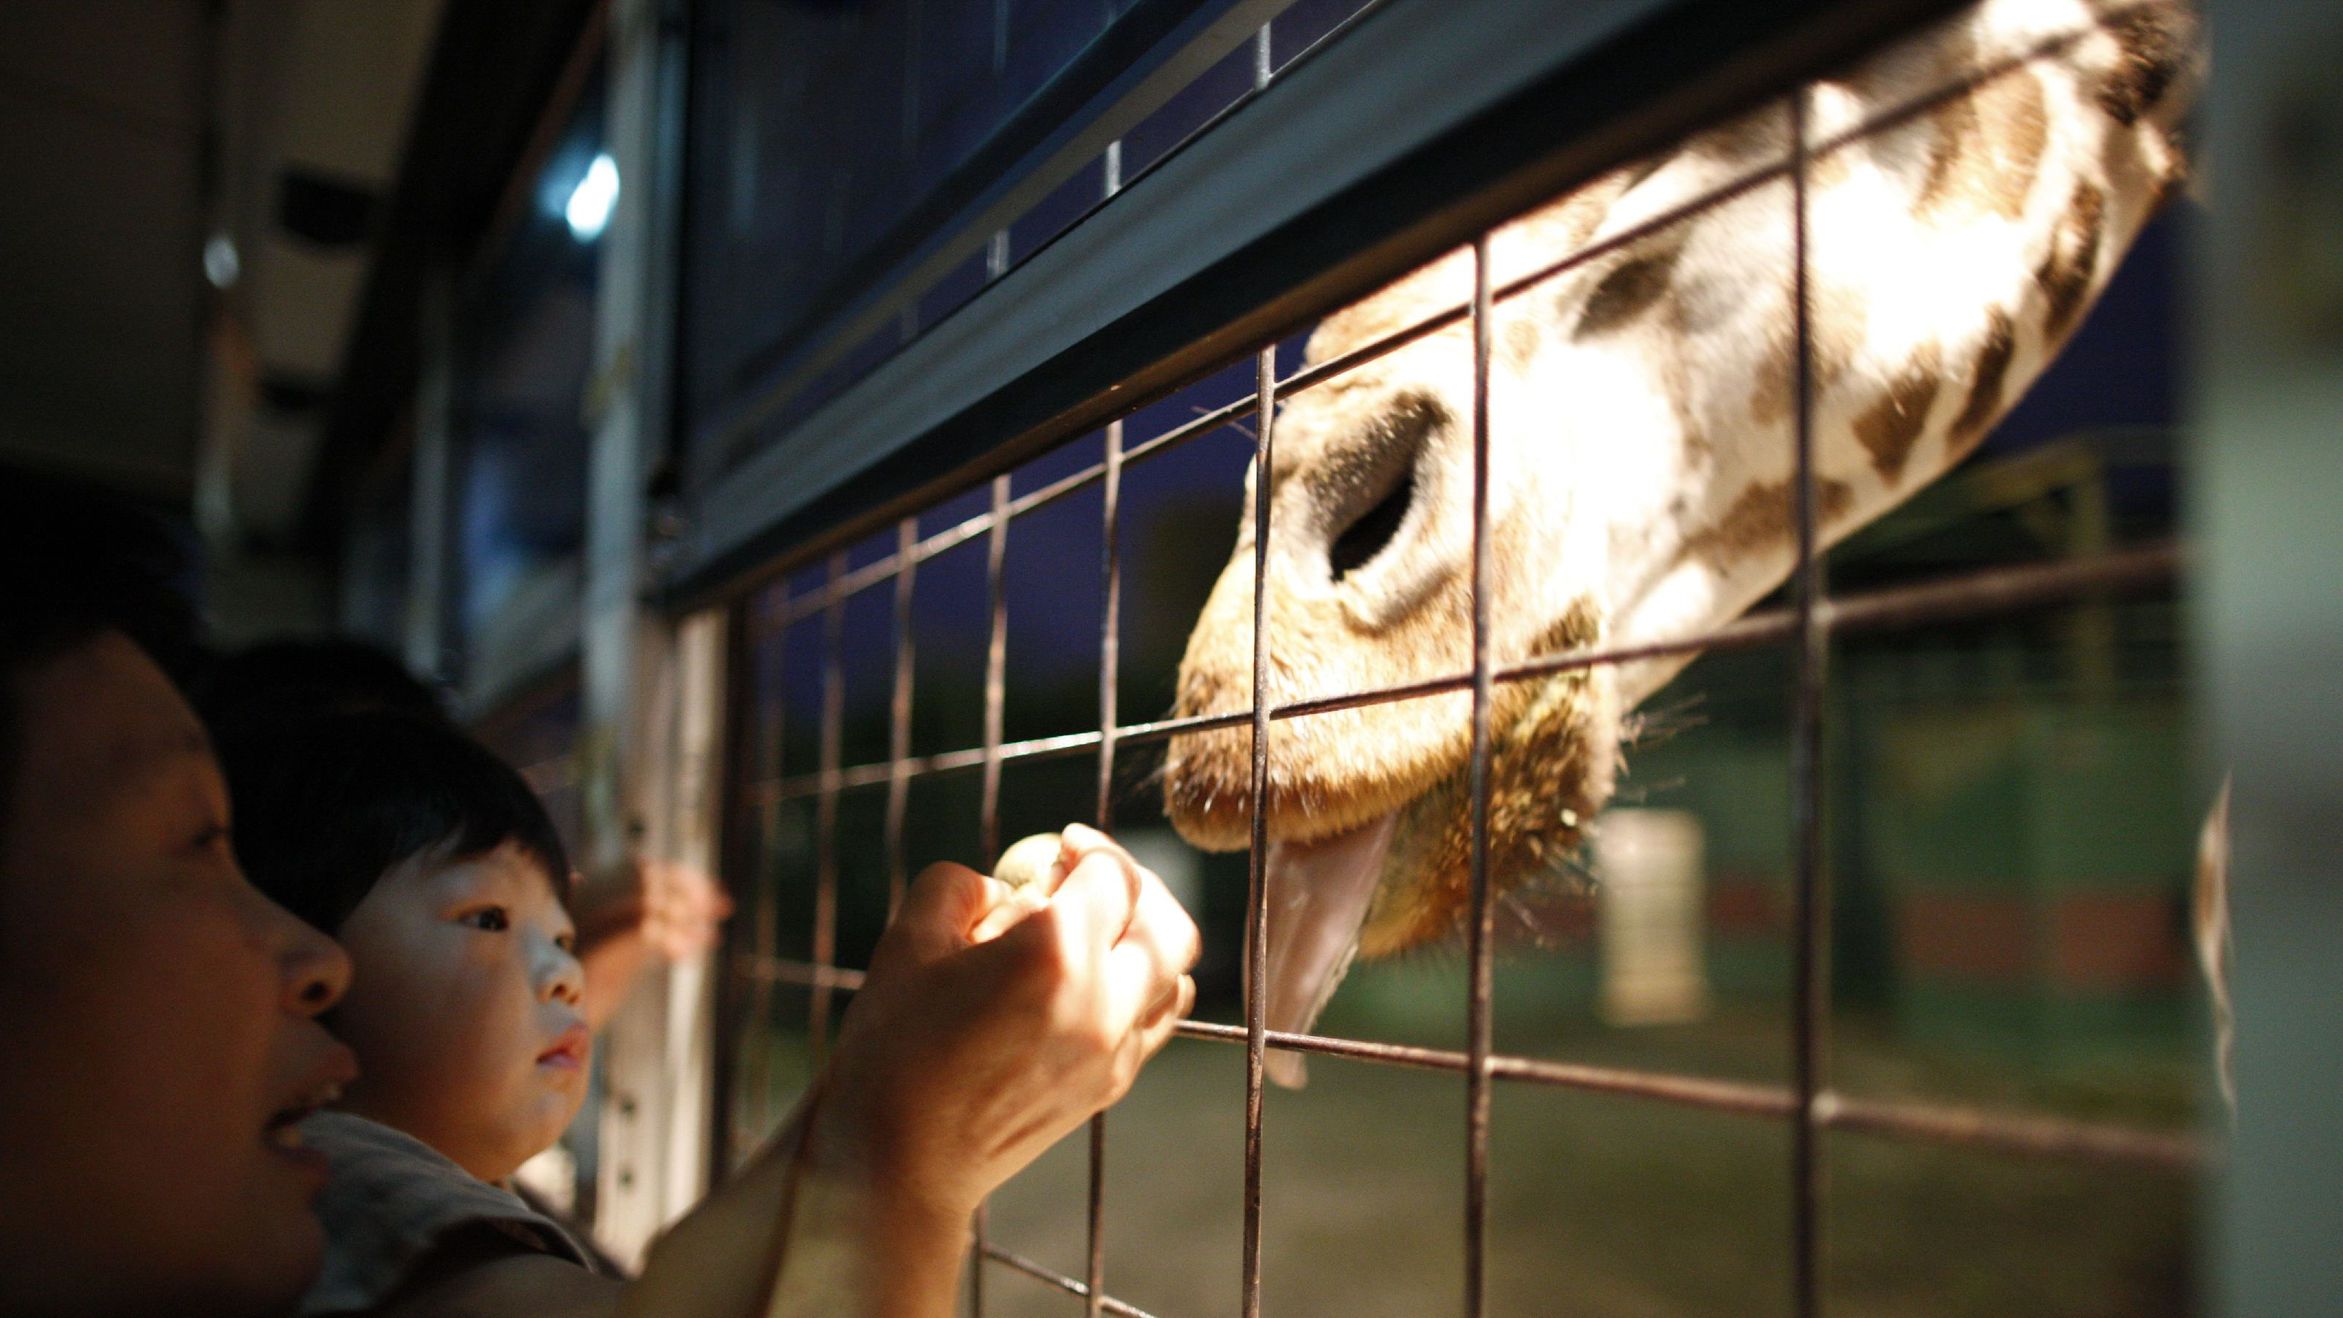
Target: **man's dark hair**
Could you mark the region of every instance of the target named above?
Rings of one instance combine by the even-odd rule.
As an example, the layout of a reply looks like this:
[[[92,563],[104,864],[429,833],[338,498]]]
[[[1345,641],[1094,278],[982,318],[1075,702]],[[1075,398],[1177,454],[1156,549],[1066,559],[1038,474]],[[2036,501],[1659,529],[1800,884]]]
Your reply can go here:
[[[397,712],[371,711],[321,717],[221,738],[219,748],[234,810],[234,848],[245,873],[260,890],[316,928],[333,935],[384,874],[413,856],[442,847],[447,861],[475,858],[509,842],[543,865],[561,901],[568,902],[570,869],[563,845],[540,800],[515,770],[447,721]]]
[[[448,713],[439,692],[410,673],[397,657],[368,642],[341,636],[269,640],[245,648],[211,663],[195,691],[195,707],[216,738],[236,737],[315,718],[370,711],[402,713],[426,719],[445,719]]]
[[[0,473],[0,836],[9,824],[4,813],[21,767],[24,722],[18,684],[26,674],[111,630],[127,636],[184,688],[202,661],[197,614],[181,588],[193,558],[164,521],[128,503],[73,483],[12,472]]]

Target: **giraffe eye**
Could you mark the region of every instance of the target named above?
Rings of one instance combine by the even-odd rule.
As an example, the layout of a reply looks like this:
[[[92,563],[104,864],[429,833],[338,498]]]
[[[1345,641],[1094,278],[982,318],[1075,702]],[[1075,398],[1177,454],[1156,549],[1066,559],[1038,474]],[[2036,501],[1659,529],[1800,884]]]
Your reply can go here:
[[[1339,582],[1351,572],[1369,563],[1388,546],[1403,522],[1412,501],[1414,482],[1413,470],[1403,469],[1393,489],[1360,516],[1335,539],[1328,553],[1333,581]]]

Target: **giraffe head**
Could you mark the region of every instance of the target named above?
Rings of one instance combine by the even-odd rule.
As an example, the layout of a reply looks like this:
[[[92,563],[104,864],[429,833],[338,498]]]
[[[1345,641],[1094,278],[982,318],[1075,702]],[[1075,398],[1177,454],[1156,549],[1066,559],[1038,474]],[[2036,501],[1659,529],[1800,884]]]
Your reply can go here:
[[[1892,506],[1964,457],[2055,354],[2184,165],[2173,133],[2195,79],[2194,27],[2184,0],[1991,0],[1810,88],[1806,372],[1794,333],[1794,191],[1778,175],[1669,225],[1648,224],[1791,151],[1786,105],[1748,113],[1496,231],[1489,241],[1490,282],[1502,288],[1598,241],[1595,254],[1496,305],[1487,373],[1490,658],[1499,667],[1536,655],[1689,637],[1728,621],[1782,581],[1795,563],[1794,438],[1798,415],[1812,421],[1816,531],[1825,545]],[[1272,707],[1466,674],[1472,665],[1475,352],[1461,322],[1296,394],[1276,416],[1267,481],[1270,516],[1262,584]],[[1275,1030],[1307,1029],[1354,955],[1394,952],[1453,932],[1470,905],[1471,694],[1452,690],[1287,717],[1271,724],[1266,779],[1267,1023]],[[1625,714],[1689,660],[1681,654],[1497,684],[1492,694],[1487,830],[1491,881],[1502,889],[1558,866],[1611,794]],[[1196,623],[1179,673],[1178,716],[1228,715],[1252,706],[1256,535],[1249,498],[1234,553]],[[1164,775],[1167,812],[1187,840],[1206,849],[1244,849],[1251,834],[1251,728],[1236,726],[1175,737]],[[1312,364],[1338,358],[1469,301],[1475,257],[1463,250],[1323,321],[1307,345]],[[1872,133],[1849,129],[1974,71],[1978,81]],[[1272,1074],[1298,1079],[1297,1058],[1276,1054]]]
[[[1473,354],[1469,326],[1458,325],[1291,397],[1277,416],[1267,479],[1271,506],[1265,593],[1270,703],[1369,691],[1468,672],[1472,664]],[[1304,1029],[1330,994],[1355,949],[1375,957],[1450,933],[1469,907],[1471,693],[1452,691],[1280,720],[1271,726],[1267,807],[1272,957],[1266,987],[1272,1028]],[[1489,388],[1493,434],[1488,520],[1493,660],[1498,663],[1590,645],[1603,634],[1606,519],[1573,512],[1600,484],[1570,479],[1580,463],[1606,461],[1599,436],[1574,437],[1539,420],[1566,415],[1565,378],[1538,360],[1548,336],[1527,306],[1495,320]],[[1611,792],[1621,710],[1610,671],[1598,668],[1496,687],[1491,710],[1490,869],[1512,880],[1553,867],[1577,848],[1582,828]],[[1179,675],[1178,714],[1207,716],[1251,707],[1255,525],[1248,511],[1232,555],[1196,623]],[[1250,839],[1251,730],[1240,726],[1176,738],[1165,778],[1170,816],[1188,840],[1210,849],[1243,849]],[[1473,255],[1458,252],[1323,322],[1307,344],[1309,362],[1326,361],[1470,298]],[[1496,269],[1511,271],[1587,227],[1593,194],[1499,235]],[[1275,1054],[1272,1068],[1291,1079],[1294,1058]]]

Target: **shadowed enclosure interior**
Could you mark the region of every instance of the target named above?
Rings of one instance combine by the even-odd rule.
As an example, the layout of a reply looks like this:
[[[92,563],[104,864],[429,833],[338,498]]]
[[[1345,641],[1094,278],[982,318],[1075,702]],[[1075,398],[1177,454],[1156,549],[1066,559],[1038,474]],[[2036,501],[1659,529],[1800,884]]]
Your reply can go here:
[[[1758,1312],[2185,1312],[2199,1075],[2183,927],[2194,821],[2184,773],[2185,687],[2175,641],[2169,224],[2153,227],[2066,356],[1964,467],[1826,555],[1816,548],[1805,281],[1807,134],[1721,191],[1526,276],[1491,286],[1485,212],[1455,221],[1478,255],[1475,295],[1335,360],[1303,368],[1299,335],[1333,304],[1286,301],[1272,334],[1225,345],[1209,368],[1092,403],[1073,437],[1020,430],[943,485],[922,474],[876,512],[764,552],[752,589],[732,589],[725,877],[741,903],[726,953],[718,1063],[721,1156],[731,1166],[779,1121],[823,1056],[887,913],[923,864],[993,858],[1016,837],[1078,819],[1122,836],[1173,885],[1206,933],[1198,1010],[1124,1104],[1007,1190],[983,1220],[969,1291],[975,1313],[1427,1312]],[[1476,531],[1472,667],[1432,679],[1297,703],[1253,707],[1211,719],[1170,719],[1180,649],[1236,531],[1248,463],[1268,464],[1278,405],[1428,335],[1462,325],[1474,340],[1476,511],[1485,510],[1493,309],[1619,247],[1781,179],[1792,181],[1796,336],[1798,566],[1786,588],[1734,624],[1655,647],[1581,649],[1503,665],[1490,659],[1486,539]],[[1264,956],[1260,826],[1249,857],[1201,857],[1168,833],[1153,778],[1171,737],[1217,725],[1252,728],[1257,803],[1269,727],[1343,707],[1470,692],[1476,801],[1471,913],[1457,951],[1357,969],[1315,1034],[1270,1033],[1240,991]],[[1501,685],[1672,652],[1705,655],[1644,711],[1619,804],[1697,820],[1706,852],[1696,904],[1702,1005],[1672,1024],[1601,1020],[1598,899],[1579,873],[1492,897],[1484,850],[1488,707]],[[762,357],[687,384],[687,409],[723,449],[802,419],[1056,239],[1114,211],[1120,191],[1343,36],[1353,5],[1310,5],[1269,21],[1144,122],[946,243],[891,292],[802,296]],[[1322,1056],[1309,1089],[1263,1096],[1262,1055],[1280,1048]],[[1850,133],[1881,133],[1970,86],[1931,88]],[[917,213],[921,196],[875,191],[877,213]],[[1265,481],[1253,513],[1272,537]]]

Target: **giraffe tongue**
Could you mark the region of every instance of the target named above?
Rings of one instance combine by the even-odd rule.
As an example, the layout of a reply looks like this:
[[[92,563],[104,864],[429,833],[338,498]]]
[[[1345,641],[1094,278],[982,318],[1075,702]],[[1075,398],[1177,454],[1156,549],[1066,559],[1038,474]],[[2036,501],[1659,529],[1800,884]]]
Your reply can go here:
[[[1378,885],[1397,812],[1355,829],[1309,843],[1272,842],[1265,864],[1267,923],[1265,1023],[1268,1030],[1308,1032],[1343,977],[1355,953],[1370,901]],[[1272,1051],[1264,1058],[1266,1076],[1284,1088],[1300,1088],[1306,1081],[1304,1058],[1294,1052]]]

